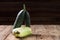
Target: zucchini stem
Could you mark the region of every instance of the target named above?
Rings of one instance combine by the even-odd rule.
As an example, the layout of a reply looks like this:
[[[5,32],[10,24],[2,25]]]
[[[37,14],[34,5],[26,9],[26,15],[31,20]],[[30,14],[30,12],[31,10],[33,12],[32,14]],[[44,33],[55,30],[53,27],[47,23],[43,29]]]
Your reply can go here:
[[[23,6],[23,8],[26,12],[26,8],[24,3]]]

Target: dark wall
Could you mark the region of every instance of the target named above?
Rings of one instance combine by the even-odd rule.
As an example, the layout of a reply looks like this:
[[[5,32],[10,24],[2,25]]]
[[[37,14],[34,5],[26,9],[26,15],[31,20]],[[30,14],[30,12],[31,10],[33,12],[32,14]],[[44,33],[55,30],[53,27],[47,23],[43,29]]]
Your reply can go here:
[[[26,7],[30,14],[31,18],[31,24],[60,24],[60,1],[58,0],[48,0],[50,1],[46,0],[28,0],[30,1],[26,0],[25,5],[26,3]],[[22,8],[23,2],[22,0],[0,0],[0,24],[13,24],[17,14]]]

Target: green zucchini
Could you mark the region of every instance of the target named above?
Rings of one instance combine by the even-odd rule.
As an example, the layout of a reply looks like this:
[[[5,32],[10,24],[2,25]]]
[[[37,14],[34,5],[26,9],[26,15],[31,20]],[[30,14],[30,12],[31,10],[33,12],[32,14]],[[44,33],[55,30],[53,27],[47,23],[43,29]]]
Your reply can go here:
[[[25,7],[25,5],[23,5],[24,9],[19,12],[17,16],[15,21],[14,26],[15,30],[14,28],[12,32],[15,36],[16,37],[24,37],[28,36],[32,34],[32,31],[30,27],[30,16],[28,12]],[[25,25],[27,26],[21,26],[24,20],[25,21]]]
[[[25,21],[26,27],[30,27],[30,16],[28,11],[26,9],[25,14]]]
[[[24,20],[25,11],[26,9],[25,8],[25,4],[23,4],[23,10],[21,10],[18,14],[14,23],[14,27],[12,28],[16,28],[21,27],[22,24]]]
[[[25,19],[25,21],[26,27],[30,27],[30,16],[28,12],[25,7],[25,3],[23,6],[23,10],[21,10],[18,14],[14,23],[14,28],[21,27],[22,24]]]
[[[22,6],[24,6],[25,14],[24,19],[26,26],[26,27],[30,27],[30,17],[29,13],[26,9],[25,4]]]
[[[14,23],[14,28],[21,27],[22,24],[24,19],[25,11],[23,10],[21,10],[18,14]]]

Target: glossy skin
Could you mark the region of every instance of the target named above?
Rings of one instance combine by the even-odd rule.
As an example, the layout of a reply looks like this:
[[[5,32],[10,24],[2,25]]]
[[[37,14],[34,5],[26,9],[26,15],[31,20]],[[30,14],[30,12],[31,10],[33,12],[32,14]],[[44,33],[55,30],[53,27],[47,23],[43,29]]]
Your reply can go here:
[[[30,27],[19,27],[21,28],[17,28],[13,29],[12,33],[16,36],[14,37],[25,37],[32,34],[32,31]]]

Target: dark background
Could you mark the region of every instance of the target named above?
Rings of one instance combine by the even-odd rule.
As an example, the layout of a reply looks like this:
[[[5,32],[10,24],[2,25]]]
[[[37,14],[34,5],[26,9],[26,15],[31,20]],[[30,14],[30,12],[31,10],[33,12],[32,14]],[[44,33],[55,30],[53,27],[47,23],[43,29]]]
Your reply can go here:
[[[58,0],[25,0],[26,7],[30,14],[31,20],[31,24],[60,24],[60,1]],[[13,24],[17,14],[22,8],[22,7],[24,0],[23,1],[21,0],[0,0],[0,24],[6,25],[4,24],[9,25]]]

